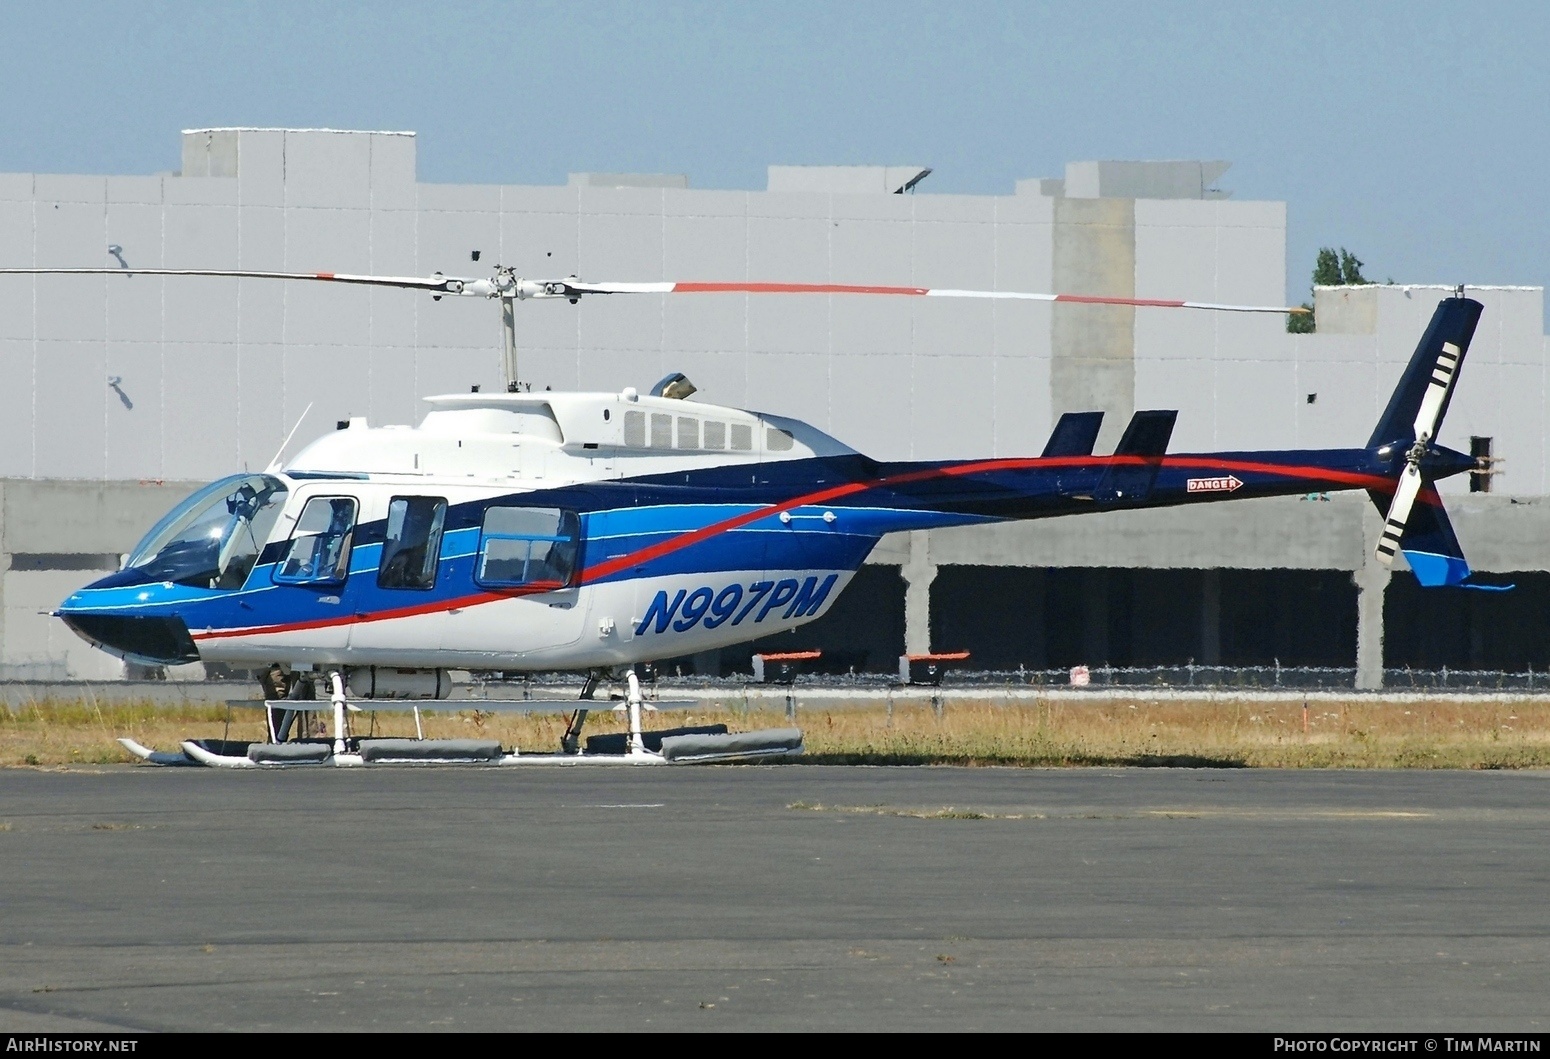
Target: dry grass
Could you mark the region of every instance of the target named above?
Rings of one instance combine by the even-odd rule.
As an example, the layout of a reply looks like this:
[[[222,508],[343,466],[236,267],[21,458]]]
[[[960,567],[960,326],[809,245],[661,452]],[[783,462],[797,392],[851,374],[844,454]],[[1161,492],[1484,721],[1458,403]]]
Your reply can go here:
[[[1524,699],[1514,702],[1387,702],[1372,697],[1309,703],[1306,732],[1301,702],[1154,702],[1138,697],[1009,705],[994,702],[952,703],[940,719],[929,707],[805,709],[798,715],[812,763],[1011,765],[1028,766],[1184,765],[1213,767],[1514,768],[1550,766],[1550,699]],[[197,737],[264,738],[263,715],[260,709],[232,709],[219,706],[170,708],[146,703],[127,705],[55,701],[14,709],[0,708],[0,766],[128,762],[134,759],[115,742],[122,735],[159,749],[174,749],[182,739]],[[428,713],[424,733],[431,737],[484,735],[524,749],[549,750],[557,747],[565,720],[557,715],[450,713]],[[725,720],[735,731],[785,725],[781,710],[708,710],[689,716],[674,713],[650,718],[652,728]],[[409,714],[354,715],[357,733],[413,735]],[[605,711],[592,713],[587,734],[622,730],[622,717]]]

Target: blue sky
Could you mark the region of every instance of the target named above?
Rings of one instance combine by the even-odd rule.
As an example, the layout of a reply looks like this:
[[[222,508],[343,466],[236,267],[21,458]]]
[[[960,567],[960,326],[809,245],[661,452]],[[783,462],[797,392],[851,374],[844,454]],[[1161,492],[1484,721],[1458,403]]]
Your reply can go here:
[[[562,183],[570,170],[687,172],[694,187],[762,188],[767,164],[923,163],[936,170],[919,192],[1009,193],[1016,178],[1061,175],[1065,161],[1098,158],[1224,158],[1235,163],[1221,183],[1238,197],[1288,201],[1290,294],[1300,298],[1318,245],[1346,245],[1367,262],[1370,277],[1405,282],[1546,283],[1550,275],[1550,6],[1539,3],[1075,3],[1054,5],[914,2],[564,3],[55,3],[7,5],[0,49],[0,171],[147,173],[177,168],[179,129],[217,124],[416,129],[422,181]]]

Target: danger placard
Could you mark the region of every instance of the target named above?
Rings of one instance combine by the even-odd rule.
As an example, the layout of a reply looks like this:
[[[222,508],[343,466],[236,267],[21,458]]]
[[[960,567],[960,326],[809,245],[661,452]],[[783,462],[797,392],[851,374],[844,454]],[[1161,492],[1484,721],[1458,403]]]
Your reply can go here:
[[[1187,480],[1187,493],[1202,493],[1231,492],[1241,487],[1245,483],[1231,475],[1200,478],[1192,478]]]

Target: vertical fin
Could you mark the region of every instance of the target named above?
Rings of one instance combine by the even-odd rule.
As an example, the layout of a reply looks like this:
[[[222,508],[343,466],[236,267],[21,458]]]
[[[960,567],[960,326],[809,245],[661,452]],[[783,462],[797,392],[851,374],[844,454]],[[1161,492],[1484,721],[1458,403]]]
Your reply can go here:
[[[1151,493],[1177,417],[1177,410],[1151,410],[1135,412],[1114,454],[1116,458],[1107,469],[1095,493],[1095,498],[1101,501],[1135,502],[1146,499]]]
[[[1065,412],[1060,418],[1051,434],[1042,454],[1044,458],[1088,456],[1092,454],[1101,426],[1104,415],[1103,411]]]

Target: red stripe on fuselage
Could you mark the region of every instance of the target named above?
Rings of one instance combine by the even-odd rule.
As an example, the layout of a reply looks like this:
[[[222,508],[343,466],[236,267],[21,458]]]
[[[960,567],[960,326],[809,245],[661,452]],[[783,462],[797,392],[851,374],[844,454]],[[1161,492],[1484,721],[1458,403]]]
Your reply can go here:
[[[1156,462],[1164,467],[1268,474],[1338,483],[1347,487],[1393,492],[1397,482],[1381,476],[1308,465],[1287,465],[1267,462],[1186,455],[1159,459],[1136,456],[1003,458],[924,468],[892,475],[869,482],[848,482],[746,512],[679,535],[629,554],[607,560],[582,570],[575,585],[594,583],[635,566],[639,566],[711,538],[800,507],[826,503],[863,492],[933,479],[1037,468],[1135,466]],[[278,625],[192,634],[195,641],[249,635],[264,635],[386,620],[457,609],[556,590],[554,586],[527,586],[509,591],[483,593],[391,610]],[[1423,502],[1439,506],[1442,501],[1432,486],[1418,494]]]

